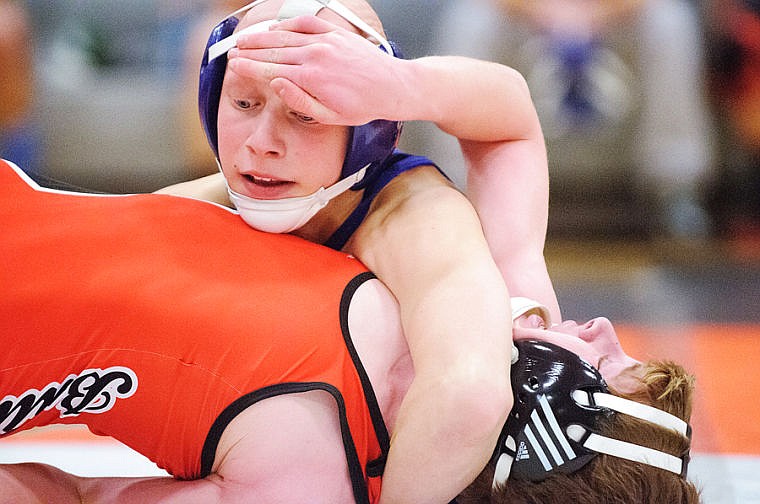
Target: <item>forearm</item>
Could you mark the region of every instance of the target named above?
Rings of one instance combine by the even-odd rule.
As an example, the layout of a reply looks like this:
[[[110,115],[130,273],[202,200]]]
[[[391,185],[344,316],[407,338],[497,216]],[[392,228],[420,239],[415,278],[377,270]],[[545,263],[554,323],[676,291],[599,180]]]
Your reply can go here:
[[[468,171],[467,190],[468,197],[477,211],[493,257],[503,276],[512,296],[523,296],[537,300],[548,307],[554,321],[561,321],[561,315],[555,292],[544,259],[544,249],[547,230],[549,203],[549,179],[545,148],[543,142],[526,141],[512,143],[492,152],[486,156],[471,155],[472,162]],[[469,146],[463,144],[466,153]]]
[[[540,123],[526,83],[519,73],[505,66],[464,58],[435,57],[415,60],[424,70],[417,89],[421,94],[412,100],[419,105],[419,114],[433,120],[443,130],[458,137],[467,166],[467,195],[478,213],[491,251],[510,289],[517,289],[512,294],[538,298],[550,308],[558,321],[559,315],[556,298],[543,261],[543,254],[548,218],[549,175],[545,143]],[[512,267],[530,264],[539,266],[529,277],[542,279],[533,292],[525,292],[525,286],[519,280],[526,276]]]
[[[534,298],[548,306],[555,321],[561,319],[557,300],[543,257],[548,218],[549,181],[547,155],[541,126],[526,83],[520,74],[506,67],[469,59],[445,57],[414,60],[421,72],[416,75],[422,84],[413,87],[426,98],[415,95],[412,101],[419,104],[411,113],[435,121],[441,128],[458,137],[467,166],[467,195],[477,212],[492,254],[512,294]],[[446,160],[438,160],[444,168]]]
[[[215,475],[202,480],[182,481],[167,477],[133,478],[79,478],[79,492],[81,496],[81,502],[96,504],[100,503],[141,504],[148,502],[161,502],[167,504],[212,504],[224,502],[223,495],[220,487],[214,483]]]
[[[0,465],[0,504],[7,504],[24,503],[33,504],[37,503],[78,504],[82,502],[79,491],[77,478],[51,466],[34,463],[27,463],[23,464]]]
[[[215,482],[216,476],[194,481],[181,481],[166,477],[136,478],[121,478],[111,477],[85,478],[72,475],[52,466],[36,463],[0,465],[0,504],[14,504],[18,503],[39,504],[55,503],[60,504],[108,504],[116,502],[123,504],[153,502],[192,504],[209,504],[223,502],[222,488]]]
[[[451,278],[442,278],[442,285],[421,303],[402,315],[415,364],[415,378],[399,410],[384,477],[382,503],[447,503],[473,481],[489,460],[512,402],[509,380],[508,351],[511,341],[508,303],[490,287],[488,279],[470,278],[482,287],[483,297]],[[434,353],[430,349],[431,345],[436,347]]]

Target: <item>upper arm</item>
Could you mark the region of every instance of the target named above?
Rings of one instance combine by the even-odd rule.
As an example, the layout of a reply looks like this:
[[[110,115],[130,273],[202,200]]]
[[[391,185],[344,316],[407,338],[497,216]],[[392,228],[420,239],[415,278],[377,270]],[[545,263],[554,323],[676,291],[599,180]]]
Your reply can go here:
[[[476,213],[465,197],[448,183],[430,166],[398,176],[381,194],[381,199],[357,232],[352,250],[389,288],[399,301],[403,326],[418,376],[429,364],[435,371],[450,362],[453,369],[470,358],[489,359],[502,353],[498,350],[510,342],[508,313],[509,307],[507,290],[489,251]]]
[[[331,504],[353,503],[354,499],[346,465],[335,400],[325,392],[309,392],[301,394],[289,394],[266,399],[245,410],[227,426],[220,442],[212,474],[201,480],[181,481],[167,477],[155,478],[78,478],[79,490],[84,502],[101,503],[128,503],[160,502],[188,504],[219,504],[249,502],[280,504],[299,504],[303,502]]]
[[[447,184],[427,179],[433,168],[422,168],[400,176],[383,190],[389,189],[357,233],[354,253],[370,267],[398,299],[402,324],[414,369],[414,378],[402,402],[393,432],[383,485],[383,499],[394,503],[396,498],[417,502],[447,501],[462,490],[482,469],[490,455],[511,404],[511,390],[509,386],[509,350],[511,346],[511,320],[508,294],[502,278],[491,257],[474,210],[463,195]]]
[[[328,392],[317,390],[303,393],[281,395],[262,400],[242,412],[229,424],[220,440],[214,470],[224,485],[223,493],[235,492],[247,487],[258,503],[289,504],[311,503],[338,504],[355,502],[347,464],[336,401]]]

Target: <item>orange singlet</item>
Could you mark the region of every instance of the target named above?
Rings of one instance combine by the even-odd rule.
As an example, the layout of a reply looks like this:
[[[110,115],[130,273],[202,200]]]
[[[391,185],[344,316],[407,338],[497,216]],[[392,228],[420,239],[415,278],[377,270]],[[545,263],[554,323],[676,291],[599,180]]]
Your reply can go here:
[[[86,424],[94,433],[112,436],[146,456],[179,479],[194,479],[209,475],[220,434],[235,415],[258,400],[276,395],[320,389],[331,393],[338,404],[345,451],[357,502],[374,502],[380,494],[380,470],[390,442],[376,400],[347,331],[347,309],[356,288],[373,276],[354,258],[290,236],[270,235],[254,231],[229,210],[199,201],[163,195],[102,196],[42,189],[13,165],[0,160],[0,333],[5,343],[0,356],[0,436],[7,436],[32,427],[58,423]]]

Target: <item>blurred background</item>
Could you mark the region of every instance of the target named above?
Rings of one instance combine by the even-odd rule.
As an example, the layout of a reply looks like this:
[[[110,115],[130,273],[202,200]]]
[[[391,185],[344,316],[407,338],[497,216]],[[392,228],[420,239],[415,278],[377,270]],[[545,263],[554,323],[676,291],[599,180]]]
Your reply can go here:
[[[610,236],[646,238],[758,238],[760,214],[760,10],[756,0],[374,0],[389,36],[400,44],[407,57],[444,53],[469,55],[505,63],[520,70],[528,79],[546,134],[553,180],[551,231],[554,236]],[[211,25],[245,2],[226,0],[131,0],[116,3],[96,0],[43,1],[37,0],[0,1],[3,69],[0,117],[0,153],[35,173],[90,190],[139,193],[216,170],[201,133],[195,108],[195,82],[202,46]],[[463,187],[465,171],[455,142],[425,124],[408,124],[402,147],[431,156]]]
[[[369,0],[384,21],[388,37],[398,43],[408,58],[432,54],[463,54],[500,62],[518,69],[527,78],[546,134],[552,182],[547,259],[566,318],[584,319],[603,314],[618,324],[624,342],[647,355],[664,355],[685,362],[699,377],[702,392],[695,411],[696,475],[704,480],[706,503],[760,502],[760,430],[750,398],[760,396],[760,377],[751,372],[760,357],[760,71],[760,0]],[[77,190],[124,193],[152,191],[169,184],[214,172],[216,167],[196,117],[196,83],[201,54],[211,26],[247,2],[226,0],[58,0],[0,0],[0,156],[16,162],[46,185]],[[407,123],[401,148],[431,157],[463,188],[465,170],[455,142],[425,124]]]
[[[553,183],[550,231],[553,236],[711,239],[760,239],[760,1],[751,0],[373,0],[391,38],[400,44],[407,57],[446,53],[468,55],[496,61],[518,68],[528,79],[546,134]],[[213,172],[216,168],[201,132],[195,106],[196,79],[202,47],[211,25],[245,2],[226,0],[129,0],[116,3],[101,0],[1,1],[0,8],[3,72],[0,83],[0,154],[34,173],[88,190],[116,192],[148,192],[167,184]],[[428,125],[408,123],[401,147],[431,156],[464,188],[464,167],[455,142]]]

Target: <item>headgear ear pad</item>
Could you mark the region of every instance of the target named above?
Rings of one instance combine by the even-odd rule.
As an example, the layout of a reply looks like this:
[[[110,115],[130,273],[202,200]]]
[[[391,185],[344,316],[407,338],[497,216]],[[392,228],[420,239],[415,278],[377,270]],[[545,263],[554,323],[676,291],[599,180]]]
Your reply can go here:
[[[391,155],[396,146],[402,127],[401,121],[375,120],[366,124],[350,128],[348,145],[342,168],[341,179],[357,172],[365,166],[370,165],[363,179],[351,188],[360,189],[372,178],[372,174],[378,170],[384,160]],[[199,110],[201,122],[210,145],[217,159],[219,159],[217,120],[222,87],[228,59],[225,53],[209,62],[209,47],[231,35],[240,21],[233,16],[218,24],[212,31],[207,43],[200,69],[199,90]],[[396,43],[390,42],[395,57],[402,57]]]
[[[555,472],[572,473],[587,464],[598,454],[583,447],[582,443],[569,438],[565,430],[571,425],[581,426],[588,432],[598,431],[599,420],[612,414],[611,410],[577,403],[572,396],[575,389],[590,392],[607,392],[607,385],[598,370],[572,352],[551,343],[536,341],[516,341],[520,359],[511,367],[511,381],[515,402],[502,432],[496,454],[507,453],[513,461],[510,478],[534,481],[542,481]]]
[[[218,145],[218,132],[217,121],[222,87],[228,59],[226,52],[209,62],[209,48],[216,43],[232,35],[239,22],[237,18],[233,16],[226,19],[214,27],[207,42],[200,68],[199,91],[198,100],[200,119],[209,143],[217,159],[219,158]]]

